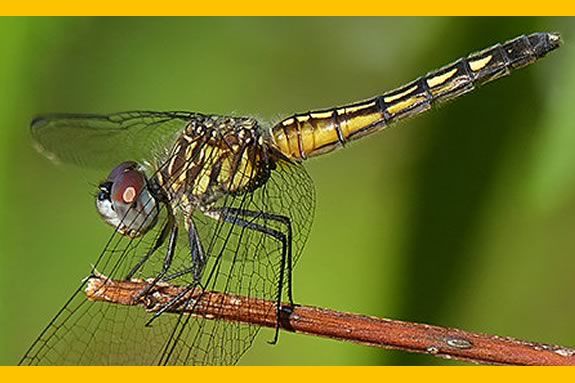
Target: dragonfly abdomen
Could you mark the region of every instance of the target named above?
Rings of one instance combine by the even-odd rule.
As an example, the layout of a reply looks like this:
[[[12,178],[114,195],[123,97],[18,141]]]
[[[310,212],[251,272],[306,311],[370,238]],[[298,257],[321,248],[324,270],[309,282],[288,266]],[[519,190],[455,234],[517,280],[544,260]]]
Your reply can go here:
[[[271,135],[277,149],[289,158],[299,160],[332,151],[348,142],[373,133],[401,120],[418,115],[430,109],[433,105],[455,99],[473,90],[478,86],[510,74],[512,70],[521,68],[534,62],[559,46],[561,41],[558,34],[550,33],[535,33],[530,35],[523,35],[514,39],[471,54],[437,70],[429,73],[408,84],[374,98],[353,104],[326,110],[297,114],[282,121],[271,129]]]

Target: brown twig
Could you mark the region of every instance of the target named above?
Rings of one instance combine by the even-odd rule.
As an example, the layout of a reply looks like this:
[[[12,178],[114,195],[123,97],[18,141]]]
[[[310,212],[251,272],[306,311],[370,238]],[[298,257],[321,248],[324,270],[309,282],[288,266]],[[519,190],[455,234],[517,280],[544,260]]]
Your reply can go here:
[[[340,312],[320,308],[305,306],[290,307],[285,305],[279,323],[281,328],[288,331],[307,334],[379,347],[433,355],[440,357],[486,364],[515,365],[575,365],[575,350],[559,346],[522,341],[511,338],[467,332],[462,330]],[[274,328],[277,322],[275,312],[275,302],[222,293],[203,291],[196,289],[186,292],[184,287],[165,284],[156,284],[143,298],[140,293],[151,284],[143,280],[121,281],[112,280],[100,275],[90,277],[86,290],[87,299],[125,305],[140,305],[152,312],[158,311],[169,302],[174,302],[166,312],[176,313],[190,313],[192,306],[194,315],[208,319],[233,321]],[[173,300],[179,294],[183,294],[181,300]],[[193,305],[188,304],[192,298]]]

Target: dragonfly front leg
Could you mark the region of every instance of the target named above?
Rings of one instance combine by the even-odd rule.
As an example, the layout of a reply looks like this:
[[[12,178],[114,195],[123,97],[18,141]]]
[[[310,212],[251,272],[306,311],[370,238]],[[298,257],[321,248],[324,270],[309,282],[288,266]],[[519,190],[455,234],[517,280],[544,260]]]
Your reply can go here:
[[[169,237],[168,246],[164,259],[160,273],[156,276],[148,286],[136,297],[136,301],[140,299],[146,295],[158,282],[164,278],[172,264],[173,259],[176,249],[177,240],[178,234],[178,226],[172,223]]]
[[[167,221],[162,228],[161,232],[157,239],[155,243],[140,260],[128,273],[125,278],[126,280],[130,280],[142,267],[149,259],[165,242],[173,228],[175,224],[174,218],[170,215]]]

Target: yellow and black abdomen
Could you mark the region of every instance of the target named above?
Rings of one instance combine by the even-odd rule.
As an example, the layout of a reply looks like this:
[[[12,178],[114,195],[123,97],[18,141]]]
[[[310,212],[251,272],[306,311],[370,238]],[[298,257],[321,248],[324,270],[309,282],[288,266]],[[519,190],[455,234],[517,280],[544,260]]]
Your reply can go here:
[[[429,109],[435,104],[454,99],[473,90],[478,86],[498,78],[509,75],[511,71],[533,63],[559,46],[561,41],[558,34],[550,33],[536,33],[529,35],[524,35],[509,41],[472,54],[440,69],[429,73],[406,85],[369,100],[337,108],[294,115],[280,122],[271,129],[271,137],[276,149],[292,160],[301,160],[331,151],[351,141],[382,129],[400,120],[417,115]]]

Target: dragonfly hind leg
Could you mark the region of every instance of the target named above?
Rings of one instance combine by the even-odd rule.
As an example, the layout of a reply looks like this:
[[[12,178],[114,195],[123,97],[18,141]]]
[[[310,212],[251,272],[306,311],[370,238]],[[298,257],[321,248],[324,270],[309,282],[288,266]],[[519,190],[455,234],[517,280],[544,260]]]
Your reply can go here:
[[[284,284],[284,279],[287,273],[287,280],[288,284],[287,292],[290,305],[294,306],[292,290],[292,272],[293,268],[292,253],[292,233],[291,222],[288,217],[271,213],[234,208],[225,207],[210,211],[214,216],[226,222],[250,229],[271,237],[279,241],[282,246],[282,252],[280,264],[280,270],[277,290],[276,311],[276,331],[273,340],[269,343],[274,344],[278,342],[279,334],[280,320],[282,316],[282,299]],[[285,228],[285,232],[269,227],[264,224],[256,223],[257,220],[271,221],[282,224]]]

